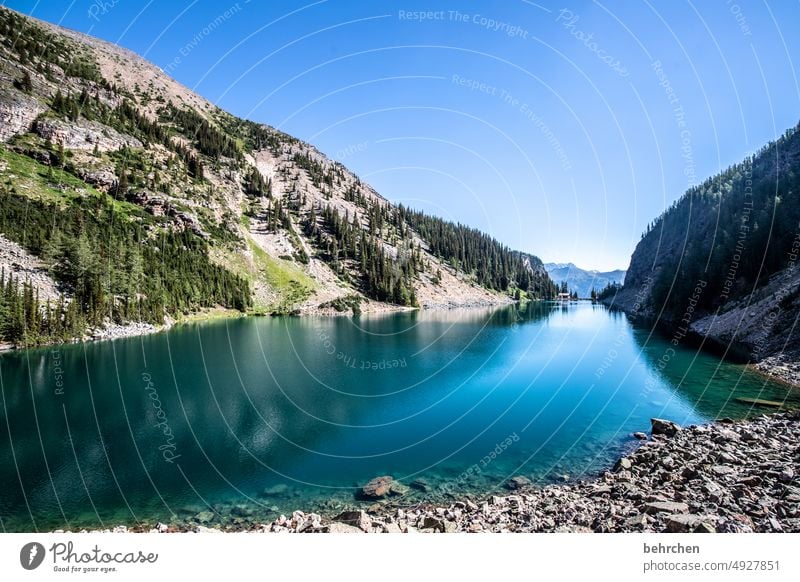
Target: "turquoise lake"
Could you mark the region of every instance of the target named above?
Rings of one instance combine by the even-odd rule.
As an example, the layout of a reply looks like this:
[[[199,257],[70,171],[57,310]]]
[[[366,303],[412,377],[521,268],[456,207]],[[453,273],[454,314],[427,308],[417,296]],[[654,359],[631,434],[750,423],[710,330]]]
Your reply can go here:
[[[522,475],[541,484],[594,477],[637,443],[631,433],[649,430],[651,416],[687,424],[767,412],[735,400],[744,397],[800,404],[800,394],[692,347],[674,346],[669,338],[632,326],[625,316],[587,302],[569,304],[531,303],[526,306],[328,318],[245,318],[184,325],[151,336],[8,353],[0,357],[2,400],[0,412],[0,518],[4,531],[33,531],[192,521],[203,511],[207,525],[259,521],[298,509],[332,513],[357,504],[356,489],[375,476],[390,475],[413,488],[397,502],[408,503],[484,494],[502,488],[509,476]]]

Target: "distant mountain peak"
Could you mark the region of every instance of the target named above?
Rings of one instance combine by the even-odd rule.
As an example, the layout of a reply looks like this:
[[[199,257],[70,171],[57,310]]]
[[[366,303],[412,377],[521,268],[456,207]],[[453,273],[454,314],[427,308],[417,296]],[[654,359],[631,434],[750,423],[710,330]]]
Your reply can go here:
[[[611,271],[600,271],[596,269],[588,270],[582,269],[571,262],[566,263],[545,263],[544,267],[551,279],[559,284],[565,280],[570,291],[576,291],[580,297],[590,297],[592,289],[599,291],[611,283],[622,284],[627,271],[619,269]]]

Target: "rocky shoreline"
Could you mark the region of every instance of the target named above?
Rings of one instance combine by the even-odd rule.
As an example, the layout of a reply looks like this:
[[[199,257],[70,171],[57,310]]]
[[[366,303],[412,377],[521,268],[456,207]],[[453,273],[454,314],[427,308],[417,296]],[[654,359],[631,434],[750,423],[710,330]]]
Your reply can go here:
[[[768,357],[752,365],[752,368],[757,372],[774,380],[776,380],[800,389],[800,362],[797,361],[784,355],[777,355]]]
[[[128,528],[122,526],[106,531],[195,532],[235,531],[293,533],[582,532],[800,532],[800,415],[797,411],[763,416],[745,421],[722,420],[713,424],[682,428],[671,422],[654,418],[651,435],[636,433],[642,445],[594,480],[536,488],[525,477],[514,477],[506,483],[507,492],[482,499],[466,498],[447,505],[421,504],[408,506],[387,503],[402,497],[404,486],[387,476],[374,479],[359,494],[379,501],[368,510],[354,509],[329,517],[298,511],[265,524],[245,523],[222,530],[197,524]]]
[[[156,333],[171,328],[172,322],[162,325],[156,325],[144,322],[132,322],[127,324],[121,324],[109,323],[102,327],[88,330],[87,335],[83,341],[101,341],[140,336]]]

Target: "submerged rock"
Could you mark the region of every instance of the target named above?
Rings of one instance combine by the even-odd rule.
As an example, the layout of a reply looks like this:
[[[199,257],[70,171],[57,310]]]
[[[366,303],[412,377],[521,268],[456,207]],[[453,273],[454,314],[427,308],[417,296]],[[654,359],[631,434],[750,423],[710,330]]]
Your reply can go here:
[[[290,492],[289,487],[286,483],[281,483],[266,488],[263,490],[262,495],[264,497],[280,497],[287,496]]]
[[[231,511],[231,515],[238,517],[251,517],[254,513],[253,509],[245,505],[235,505]]]
[[[521,476],[514,476],[509,479],[505,484],[506,488],[512,490],[522,489],[531,485],[531,481],[527,477]]]
[[[410,485],[411,488],[426,493],[431,491],[432,489],[427,480],[423,478],[418,478],[411,482]]]
[[[207,511],[202,511],[195,515],[195,520],[200,523],[209,523],[215,519],[215,515],[213,512],[206,510]]]
[[[380,499],[386,497],[392,493],[392,486],[395,480],[390,476],[380,476],[371,480],[360,489],[360,496],[366,499]]]

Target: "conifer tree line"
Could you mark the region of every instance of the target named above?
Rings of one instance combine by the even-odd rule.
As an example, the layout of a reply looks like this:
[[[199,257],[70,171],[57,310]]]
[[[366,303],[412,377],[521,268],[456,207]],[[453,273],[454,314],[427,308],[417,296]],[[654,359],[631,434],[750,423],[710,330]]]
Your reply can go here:
[[[83,333],[80,320],[77,315],[75,306],[66,304],[62,295],[56,303],[41,302],[37,292],[30,283],[6,273],[5,269],[0,269],[0,341],[10,342],[25,347],[54,342],[65,341]]]
[[[95,62],[81,53],[76,53],[74,47],[67,43],[58,35],[52,33],[42,26],[29,25],[25,18],[9,10],[2,9],[0,13],[0,35],[6,48],[14,53],[21,64],[26,65],[30,64],[52,81],[58,80],[49,65],[55,65],[62,69],[66,76],[97,82],[104,82],[99,68]]]
[[[535,258],[529,257],[529,263],[521,253],[513,251],[489,235],[477,229],[463,225],[454,223],[399,205],[397,209],[398,220],[414,229],[428,244],[431,252],[436,256],[445,260],[453,267],[475,276],[478,283],[488,288],[500,291],[507,291],[513,287],[520,288],[536,298],[552,298],[557,292],[557,288],[545,273],[532,270]]]
[[[651,304],[659,309],[664,306],[667,318],[682,317],[699,280],[707,282],[698,298],[695,312],[712,311],[730,299],[750,292],[753,287],[767,281],[770,276],[793,262],[792,248],[800,232],[800,124],[748,158],[689,190],[647,229],[640,244],[656,248],[659,240],[676,238],[686,242],[684,251],[663,257],[664,265],[654,283],[650,297]]]
[[[175,124],[183,134],[192,137],[200,152],[212,158],[223,156],[237,160],[241,160],[243,156],[235,140],[212,124],[205,118],[192,109],[186,108],[178,108],[170,104],[162,110],[161,119],[166,122]]]
[[[101,325],[106,320],[121,323],[133,320],[162,323],[166,315],[174,316],[199,308],[219,305],[245,311],[252,303],[249,282],[208,260],[207,242],[193,233],[160,230],[154,239],[141,223],[116,214],[111,198],[86,198],[62,208],[15,194],[2,187],[0,191],[0,233],[42,258],[70,301],[61,298],[59,307],[37,301],[26,286],[18,281],[11,283],[11,274],[3,279],[5,313],[12,317],[13,325],[3,327],[2,338],[7,341],[29,345],[79,336],[89,327]]]
[[[605,287],[598,292],[593,287],[591,297],[592,299],[603,300],[612,298],[624,287],[620,284],[615,282],[609,282]]]
[[[248,196],[263,197],[272,197],[272,185],[270,180],[265,180],[260,171],[255,167],[251,167],[244,181],[244,191]]]
[[[361,227],[357,216],[350,217],[349,212],[342,216],[337,209],[326,204],[322,209],[312,208],[303,225],[304,232],[323,253],[334,271],[345,277],[352,268],[359,274],[357,285],[367,297],[400,305],[417,306],[417,300],[413,284],[416,274],[424,269],[419,248],[407,248],[399,247],[396,256],[390,256],[379,236],[381,228],[375,225],[375,216],[382,216],[381,212],[374,210],[368,231]]]

